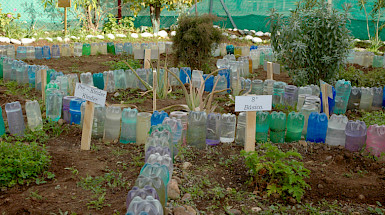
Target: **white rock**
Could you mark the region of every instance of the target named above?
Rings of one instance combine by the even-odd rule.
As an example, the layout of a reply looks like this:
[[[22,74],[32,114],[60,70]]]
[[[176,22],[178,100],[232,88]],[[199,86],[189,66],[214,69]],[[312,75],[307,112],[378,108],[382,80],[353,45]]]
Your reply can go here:
[[[238,29],[236,28],[234,28],[233,31],[238,31]]]
[[[260,212],[261,211],[263,210],[259,207],[252,207],[251,210],[256,213]]]
[[[16,39],[10,39],[10,42],[14,44],[21,45],[21,41],[20,41]]]
[[[140,36],[136,33],[131,33],[130,37],[134,38],[138,38]]]
[[[122,34],[116,34],[116,37],[123,38],[128,37],[126,35]]]
[[[233,31],[234,30],[230,28],[226,29],[229,31]]]
[[[79,39],[75,36],[70,36],[71,39]]]
[[[219,26],[217,25],[213,25],[214,28],[219,28]]]
[[[266,32],[265,31],[264,36],[269,36],[270,38],[271,34],[270,32]]]
[[[43,32],[47,35],[50,33],[47,31]]]
[[[32,40],[34,42],[37,40],[33,37]]]
[[[64,41],[63,40],[61,37],[57,37],[56,40],[60,42]]]
[[[176,31],[172,31],[170,34],[171,36],[175,36],[176,35]]]
[[[158,36],[158,33],[154,33],[153,36],[156,37]]]
[[[230,39],[236,39],[238,37],[236,35],[232,35],[231,34]]]
[[[44,38],[40,38],[37,40],[44,40]]]
[[[158,36],[164,38],[166,38],[168,35],[166,31],[162,30],[158,32]]]
[[[361,41],[361,40],[357,38],[352,41],[358,42]]]
[[[250,35],[248,35],[244,37],[246,38],[244,39],[248,40],[252,40],[254,38]]]
[[[112,39],[112,40],[116,38],[115,37],[113,34],[107,34],[107,36],[106,34],[107,38]]]
[[[187,169],[193,165],[189,162],[184,162],[183,165],[182,169],[183,167],[183,169]]]
[[[245,33],[246,32],[250,31],[248,29],[244,29]]]
[[[95,37],[92,35],[88,35],[84,38],[89,39]]]
[[[261,38],[257,37],[254,37],[252,40],[252,42],[256,43],[260,43],[263,42]]]
[[[261,31],[259,31],[254,34],[259,37],[260,37],[264,35],[265,34]]]
[[[51,42],[53,42],[53,39],[49,37],[45,38],[45,39]]]
[[[153,34],[146,32],[145,32],[141,34],[141,37],[145,38],[149,37],[153,37]]]
[[[250,30],[250,32],[255,34],[257,32],[254,30]]]
[[[104,39],[104,36],[102,35],[97,35],[96,38],[100,39]]]
[[[70,42],[70,38],[64,38],[64,42],[67,42],[65,43]]]
[[[226,32],[223,32],[222,35],[227,37],[228,36],[230,35]]]
[[[244,39],[244,37],[240,37],[237,39],[242,40]]]
[[[34,40],[29,38],[22,38],[21,41],[22,44],[29,44],[33,42],[34,42]]]
[[[10,39],[6,37],[0,37],[0,42],[9,43],[10,43]]]

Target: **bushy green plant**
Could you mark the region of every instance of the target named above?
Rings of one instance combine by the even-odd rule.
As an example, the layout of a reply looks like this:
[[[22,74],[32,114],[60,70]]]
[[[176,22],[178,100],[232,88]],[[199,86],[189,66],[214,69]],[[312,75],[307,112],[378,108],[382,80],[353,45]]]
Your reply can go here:
[[[384,74],[385,70],[382,68],[377,68],[373,70],[366,73],[352,66],[346,68],[342,68],[339,73],[339,79],[343,79],[351,81],[352,86],[363,87],[381,87],[385,86],[385,78]]]
[[[288,18],[284,18],[283,15],[278,13],[273,9],[270,16],[271,45],[278,60],[286,69],[296,85],[301,86],[309,84],[318,84],[319,80],[321,79],[330,83],[337,78],[337,73],[348,54],[351,42],[350,32],[346,26],[348,20],[348,11],[349,7],[345,7],[344,13],[340,13],[333,9],[330,9],[325,1],[321,1],[320,3],[316,3],[312,6],[305,6],[300,2],[296,10],[292,12]]]
[[[48,176],[52,177],[55,176],[51,173],[46,172],[50,164],[50,157],[47,151],[44,146],[40,146],[37,142],[32,142],[28,144],[19,142],[11,143],[0,141],[0,187],[9,187],[13,186],[17,184],[22,184],[29,183],[33,181],[38,179],[42,174],[46,174]]]
[[[106,33],[127,33],[133,30],[134,30],[134,18],[132,17],[127,17],[123,18],[118,21],[114,15],[109,13],[108,18],[109,21],[105,23],[103,27],[103,31]]]
[[[193,69],[201,69],[203,65],[208,64],[211,58],[211,49],[213,43],[220,43],[223,37],[220,30],[213,27],[213,22],[219,19],[215,16],[206,14],[201,16],[183,16],[179,18],[178,25],[178,29],[176,30],[176,34],[173,38],[173,47],[175,54],[175,65],[178,65],[180,61],[187,65]]]
[[[18,13],[15,17],[15,14],[11,13],[2,13],[2,9],[1,4],[0,2],[0,35],[3,35],[8,36],[10,30],[12,29],[12,25],[11,24],[15,22],[13,21],[19,19],[21,15]],[[16,11],[16,9],[13,10]]]
[[[284,198],[292,197],[299,202],[304,194],[306,189],[311,187],[304,181],[304,178],[308,178],[311,171],[305,168],[303,162],[297,160],[303,158],[298,152],[291,150],[287,152],[281,151],[278,147],[273,145],[270,143],[265,143],[261,145],[259,150],[248,152],[242,151],[241,153],[245,158],[245,163],[254,179],[255,185],[259,188],[265,187],[268,196],[273,194],[277,194]]]

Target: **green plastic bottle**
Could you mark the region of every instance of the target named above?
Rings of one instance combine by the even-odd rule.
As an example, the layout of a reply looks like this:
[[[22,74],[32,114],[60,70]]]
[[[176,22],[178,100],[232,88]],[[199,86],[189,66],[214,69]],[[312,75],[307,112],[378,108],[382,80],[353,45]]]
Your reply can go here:
[[[267,112],[257,112],[256,115],[256,138],[255,136],[256,142],[267,142],[268,133],[269,127],[269,113]]]
[[[0,136],[3,136],[5,133],[5,127],[4,120],[2,114],[2,110],[0,106]]]
[[[84,43],[83,45],[82,52],[82,56],[89,56],[91,53],[91,45],[87,43]]]
[[[115,54],[115,47],[113,42],[108,42],[107,45],[107,53],[112,54],[116,55]]]
[[[285,139],[286,123],[286,114],[282,112],[275,112],[275,111],[270,114],[270,139],[272,143],[283,143]]]
[[[304,116],[301,112],[297,112],[297,113],[293,111],[294,112],[289,113],[287,119],[287,130],[285,142],[292,142],[299,141],[301,138],[301,136],[304,124],[305,117]]]
[[[2,56],[0,59],[0,79],[3,79],[3,62],[6,57]]]

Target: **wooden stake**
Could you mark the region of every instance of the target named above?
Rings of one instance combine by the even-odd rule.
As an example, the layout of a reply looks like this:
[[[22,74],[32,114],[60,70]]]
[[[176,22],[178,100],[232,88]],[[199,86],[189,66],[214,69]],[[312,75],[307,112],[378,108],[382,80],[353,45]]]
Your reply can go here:
[[[157,89],[157,72],[155,69],[153,72],[153,111],[157,110],[156,109],[156,105]]]
[[[273,79],[273,63],[271,62],[267,62],[267,77],[266,79],[274,80]]]
[[[67,7],[65,7],[64,10],[64,32],[66,36],[67,33]]]
[[[45,105],[45,91],[47,79],[47,71],[46,69],[42,69],[41,72],[41,85],[42,95],[43,105]]]
[[[329,93],[327,89],[328,89],[327,85],[328,84],[320,82],[322,83],[320,83],[321,87],[322,96],[323,106],[323,111],[327,116],[329,120],[329,110],[328,97],[328,93]]]
[[[89,101],[86,101],[85,111],[85,115],[84,117],[82,134],[81,143],[81,150],[90,150],[91,141],[92,129],[94,113],[94,103]]]
[[[251,151],[255,151],[255,142],[256,124],[256,112],[254,111],[250,111],[252,112],[246,112],[246,133],[244,149],[247,152]]]
[[[144,65],[144,69],[149,69],[151,65],[150,66],[151,54],[151,49],[145,49]]]

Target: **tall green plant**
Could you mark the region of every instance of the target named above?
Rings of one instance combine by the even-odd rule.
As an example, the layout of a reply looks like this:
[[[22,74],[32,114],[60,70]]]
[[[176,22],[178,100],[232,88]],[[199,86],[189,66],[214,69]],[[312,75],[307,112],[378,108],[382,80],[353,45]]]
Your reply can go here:
[[[312,5],[304,6],[299,4],[296,10],[295,9],[287,19],[273,9],[271,12],[270,19],[271,42],[273,50],[278,60],[286,69],[296,85],[300,86],[310,84],[318,84],[320,79],[330,82],[336,80],[338,72],[348,54],[351,42],[350,32],[346,26],[347,22],[349,21],[348,16],[349,5],[345,5],[344,13],[340,13],[335,10],[330,8],[328,4],[324,2],[318,3],[316,2]]]

